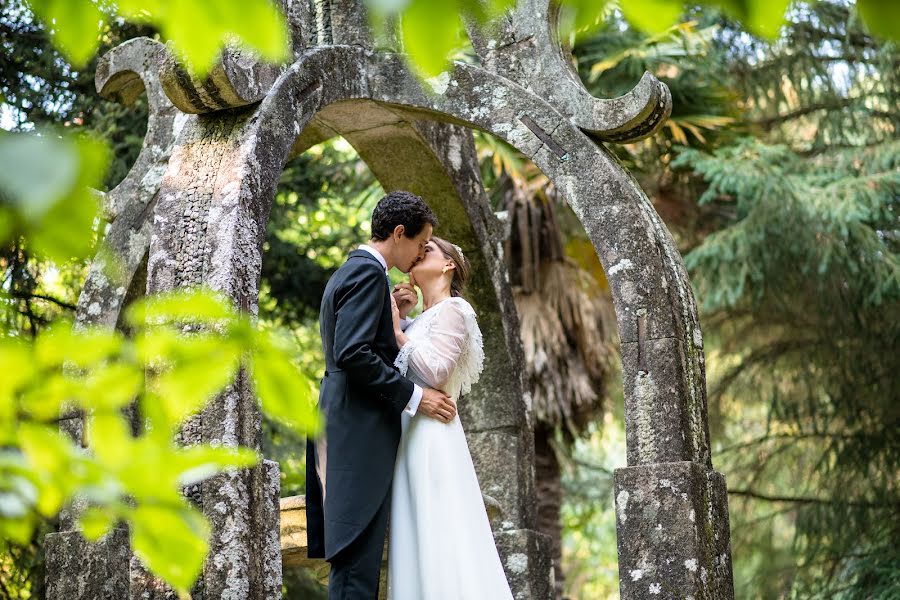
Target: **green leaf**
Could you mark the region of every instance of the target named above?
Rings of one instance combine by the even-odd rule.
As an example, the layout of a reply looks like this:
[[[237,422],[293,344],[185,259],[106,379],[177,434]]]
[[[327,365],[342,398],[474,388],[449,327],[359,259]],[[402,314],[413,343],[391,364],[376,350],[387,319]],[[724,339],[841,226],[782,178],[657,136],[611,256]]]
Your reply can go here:
[[[133,327],[137,327],[164,322],[186,321],[194,323],[211,323],[236,317],[236,312],[228,301],[223,295],[204,288],[195,288],[187,290],[178,290],[146,297],[132,304],[126,311],[126,322]]]
[[[280,10],[269,0],[245,0],[241,2],[206,2],[202,0],[183,0],[178,2],[159,2],[157,6],[143,7],[142,13],[145,19],[157,25],[161,30],[164,38],[172,41],[176,50],[186,62],[187,67],[199,77],[204,76],[214,64],[224,46],[239,41],[256,51],[262,58],[272,62],[280,62],[290,57],[287,22]],[[204,23],[202,28],[197,27],[197,23]]]
[[[895,0],[857,0],[857,8],[867,28],[875,35],[890,40],[900,40],[900,3]]]
[[[80,392],[81,388],[79,380],[59,371],[47,375],[39,382],[27,389],[20,397],[22,411],[34,419],[44,421],[58,418],[66,402]]]
[[[560,20],[562,37],[567,38],[573,33],[579,36],[584,36],[599,28],[602,24],[607,0],[561,0],[562,7]]]
[[[96,3],[89,0],[28,0],[36,15],[47,23],[51,39],[64,56],[75,66],[79,68],[84,67],[93,55],[99,43],[100,29],[104,18]]]
[[[99,207],[91,188],[99,187],[108,162],[108,156],[105,144],[85,136],[57,136],[50,131],[41,135],[13,133],[0,134],[0,164],[5,165],[0,171],[0,205],[3,209],[5,236],[0,242],[15,234],[24,235],[38,252],[58,262],[63,262],[72,258],[86,258],[91,251],[92,227]]]
[[[88,508],[78,517],[78,526],[86,540],[94,542],[106,535],[112,527],[118,520],[117,514],[111,510],[93,506]]]
[[[683,11],[683,4],[681,0],[627,0],[620,3],[620,8],[623,14],[634,26],[647,32],[656,33],[662,32],[676,23]]]
[[[114,473],[126,467],[134,459],[133,442],[129,427],[124,417],[119,414],[99,414],[87,418],[85,424],[85,437],[89,447],[102,467]]]
[[[68,437],[61,433],[46,426],[26,422],[19,425],[19,442],[27,461],[29,471],[39,477],[37,481],[39,492],[36,507],[43,516],[51,516],[56,514],[68,498],[68,492],[78,484],[72,475],[75,458],[75,449]]]
[[[179,592],[186,594],[199,575],[208,549],[209,526],[202,513],[186,504],[170,506],[139,505],[131,513],[129,521],[132,525],[132,539],[135,553],[148,568]],[[172,553],[177,550],[178,560],[172,560]]]
[[[310,380],[293,365],[283,351],[279,351],[267,334],[260,333],[257,343],[252,353],[252,369],[256,392],[260,399],[262,407],[266,414],[276,419],[300,433],[314,435],[319,431],[322,425],[322,418],[314,402],[313,388]]]
[[[121,363],[117,363],[95,370],[84,383],[84,399],[83,404],[86,408],[109,412],[124,407],[136,398],[141,389],[144,377],[144,371],[134,365]]]
[[[51,137],[21,134],[8,134],[0,136],[0,162],[5,168],[0,171],[0,190],[5,200],[17,208],[21,216],[28,222],[38,222],[61,197],[70,192],[77,182],[79,161],[77,153],[71,143]]]
[[[16,392],[30,380],[34,372],[33,362],[30,349],[25,343],[13,338],[0,338],[0,365],[3,365],[3,377],[0,377],[0,445],[5,444],[7,435],[13,431],[16,413]]]
[[[448,54],[460,43],[457,35],[460,25],[459,12],[454,2],[434,2],[430,0],[412,0],[403,13],[401,25],[405,49],[415,65],[427,76],[435,76],[448,67]]]
[[[707,4],[720,7],[732,17],[739,21],[753,34],[772,40],[776,39],[785,20],[785,13],[791,0],[707,0]]]
[[[221,336],[184,336],[171,366],[153,379],[152,383],[154,391],[162,405],[167,422],[157,425],[167,427],[179,424],[188,416],[196,412],[234,380],[237,371],[240,349]]]
[[[8,541],[22,546],[27,546],[31,542],[36,524],[36,520],[33,517],[29,516],[24,518],[7,519],[0,517],[0,535],[4,541]]]
[[[258,454],[251,449],[242,447],[238,448],[216,447],[208,445],[191,446],[183,451],[178,452],[175,462],[175,469],[180,472],[178,483],[182,486],[191,485],[204,480],[229,467],[234,468],[244,468],[254,466],[259,460]]]
[[[35,357],[40,365],[47,367],[55,367],[65,363],[80,368],[87,368],[107,359],[121,351],[123,339],[119,333],[98,328],[76,331],[70,321],[58,321],[38,336],[34,346]]]

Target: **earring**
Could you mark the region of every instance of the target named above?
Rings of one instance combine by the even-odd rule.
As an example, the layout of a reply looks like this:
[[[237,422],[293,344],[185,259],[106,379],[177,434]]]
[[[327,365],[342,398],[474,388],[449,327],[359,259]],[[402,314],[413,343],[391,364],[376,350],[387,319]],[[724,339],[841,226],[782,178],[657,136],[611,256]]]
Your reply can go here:
[[[444,274],[449,270],[449,266],[445,265],[442,269],[442,273]]]

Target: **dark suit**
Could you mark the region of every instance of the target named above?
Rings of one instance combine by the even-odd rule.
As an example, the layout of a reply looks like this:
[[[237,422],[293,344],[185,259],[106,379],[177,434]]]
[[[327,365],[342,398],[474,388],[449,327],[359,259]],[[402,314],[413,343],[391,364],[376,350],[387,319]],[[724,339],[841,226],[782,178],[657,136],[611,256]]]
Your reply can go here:
[[[401,433],[400,415],[410,400],[415,386],[392,366],[399,349],[393,331],[389,283],[381,263],[367,251],[357,249],[331,277],[326,287],[320,308],[320,329],[326,364],[326,373],[321,385],[319,406],[326,419],[325,436],[327,443],[324,496],[316,470],[318,448],[314,440],[307,441],[306,481],[309,557],[324,558],[331,563],[329,598],[377,598],[380,565],[389,509],[393,470]]]

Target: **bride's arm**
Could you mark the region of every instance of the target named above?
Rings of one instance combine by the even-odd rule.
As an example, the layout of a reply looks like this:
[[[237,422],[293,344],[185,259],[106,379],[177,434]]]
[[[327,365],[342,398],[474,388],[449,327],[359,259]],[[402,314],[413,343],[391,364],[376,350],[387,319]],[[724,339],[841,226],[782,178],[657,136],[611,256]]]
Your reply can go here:
[[[434,318],[429,334],[426,338],[411,340],[401,331],[396,331],[400,352],[395,363],[404,375],[408,367],[428,385],[436,389],[443,389],[450,377],[464,349],[468,332],[462,307],[454,301],[447,300],[445,306],[440,307],[440,311]]]

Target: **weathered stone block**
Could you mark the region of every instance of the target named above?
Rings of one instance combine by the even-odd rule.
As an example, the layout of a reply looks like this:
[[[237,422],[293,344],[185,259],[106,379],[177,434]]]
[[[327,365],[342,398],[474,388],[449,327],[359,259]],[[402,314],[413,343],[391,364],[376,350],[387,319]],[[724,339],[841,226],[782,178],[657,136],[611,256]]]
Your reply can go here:
[[[645,338],[642,332],[638,341],[621,343],[625,404],[626,434],[628,464],[632,465],[684,461],[692,461],[707,465],[711,465],[705,398],[698,392],[694,395],[684,371],[688,366],[688,350],[678,338],[670,337],[659,339]]]
[[[495,534],[495,540],[507,578],[516,600],[549,600],[554,597],[553,588],[554,579],[550,549],[550,537],[535,531],[523,530],[500,531]]]
[[[522,504],[528,501],[522,495],[526,492],[519,487],[522,482],[519,466],[525,464],[529,469],[533,469],[532,460],[523,455],[524,449],[518,434],[507,430],[490,430],[466,434],[468,443],[482,492],[497,500],[504,516],[499,525],[500,529],[517,529],[521,527],[526,509]]]
[[[620,577],[621,600],[654,599],[733,600],[733,590],[726,490],[724,476],[699,464],[685,461],[629,467],[615,470],[615,499]]]
[[[129,569],[130,545],[128,529],[114,528],[105,538],[93,544],[84,539],[76,530],[48,534],[45,538],[47,600],[120,600],[129,598]]]

